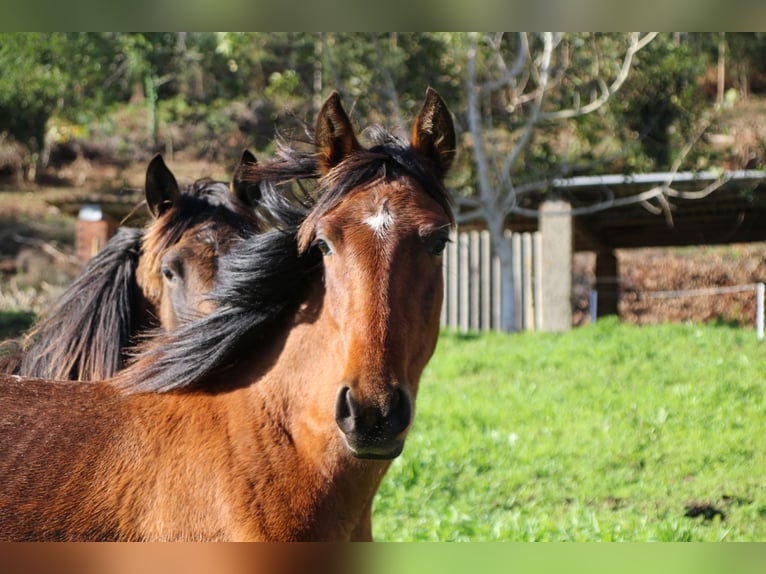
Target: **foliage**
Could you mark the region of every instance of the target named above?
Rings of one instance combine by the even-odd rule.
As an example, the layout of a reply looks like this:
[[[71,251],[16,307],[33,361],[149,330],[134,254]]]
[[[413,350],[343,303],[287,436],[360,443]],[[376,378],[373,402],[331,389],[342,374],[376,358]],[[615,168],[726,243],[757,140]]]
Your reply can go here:
[[[45,123],[56,104],[56,100],[61,93],[62,71],[54,62],[54,38],[49,42],[44,42],[35,37],[23,34],[4,33],[0,37],[0,66],[3,70],[0,82],[0,132],[8,132],[18,140],[32,145],[33,149],[39,148],[44,137]]]
[[[482,100],[487,145],[501,154],[514,146],[525,126],[524,112],[532,105],[531,93],[541,82],[533,65],[545,47],[542,34],[530,34],[527,49],[515,34],[424,33],[226,33],[192,32],[116,33],[31,33],[3,34],[0,38],[0,132],[8,132],[34,152],[42,151],[49,118],[77,127],[99,122],[114,105],[141,102],[147,107],[146,133],[156,147],[162,144],[163,104],[170,101],[180,111],[182,102],[189,110],[183,117],[205,122],[207,109],[222,110],[230,100],[255,108],[266,100],[271,110],[310,120],[322,99],[332,88],[340,91],[361,127],[377,121],[394,128],[407,126],[428,84],[435,87],[450,104],[462,137],[454,179],[458,188],[469,193],[477,184],[467,127],[467,53],[476,45],[479,81],[498,81],[519,52],[528,49],[527,70],[505,89],[487,91]],[[707,98],[700,87],[707,66],[716,61],[719,35],[715,34],[662,34],[640,52],[618,100],[595,113],[562,121],[542,121],[513,166],[515,183],[569,174],[669,168],[692,133]],[[579,33],[561,35],[551,62],[551,79],[540,109],[544,115],[565,108],[574,109],[594,99],[618,72],[627,37],[623,34]],[[732,82],[741,86],[747,77],[752,90],[766,83],[758,65],[766,51],[766,35],[759,33],[725,34],[731,58]],[[687,165],[706,164],[696,160],[697,150],[689,156]],[[235,122],[217,120],[218,126],[231,127]]]
[[[694,137],[695,122],[702,114],[705,102],[700,96],[700,89],[697,79],[703,75],[706,61],[695,54],[690,45],[674,41],[670,35],[665,34],[660,36],[642,51],[622,92],[622,96],[615,104],[616,124],[623,127],[623,141],[633,142],[640,153],[627,156],[625,162],[630,171],[667,171],[671,169],[675,153]]]
[[[752,331],[719,326],[667,325],[637,327],[608,320],[563,334],[460,334],[445,332],[421,382],[416,420],[404,452],[392,465],[377,496],[373,516],[374,535],[381,540],[568,541],[755,541],[766,537],[766,457],[761,438],[766,397],[762,382],[766,356]]]
[[[763,71],[763,63],[766,58],[766,32],[753,32],[749,33],[725,33],[724,37],[730,53],[730,63],[731,71],[729,81],[746,95],[752,88],[761,91],[766,87],[766,77]]]
[[[5,340],[18,336],[31,326],[34,320],[34,314],[28,311],[6,310],[0,312],[0,344]],[[0,349],[0,358],[2,355],[2,349]]]

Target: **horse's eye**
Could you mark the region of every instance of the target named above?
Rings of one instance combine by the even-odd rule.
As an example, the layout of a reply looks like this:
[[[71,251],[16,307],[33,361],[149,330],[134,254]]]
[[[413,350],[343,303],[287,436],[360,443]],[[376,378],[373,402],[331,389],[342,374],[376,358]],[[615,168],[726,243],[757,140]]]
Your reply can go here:
[[[171,283],[175,283],[183,278],[183,266],[181,260],[175,257],[168,257],[161,265],[160,272],[166,282]]]
[[[161,271],[162,276],[168,281],[171,282],[175,280],[176,276],[172,270],[168,267],[166,266],[162,266]]]
[[[444,235],[439,235],[439,236],[432,238],[428,244],[427,247],[429,253],[435,256],[440,256],[444,251],[447,245],[450,241],[448,236]]]
[[[332,249],[329,244],[325,240],[321,239],[316,239],[313,244],[313,245],[319,249],[323,256],[328,256],[332,254]]]

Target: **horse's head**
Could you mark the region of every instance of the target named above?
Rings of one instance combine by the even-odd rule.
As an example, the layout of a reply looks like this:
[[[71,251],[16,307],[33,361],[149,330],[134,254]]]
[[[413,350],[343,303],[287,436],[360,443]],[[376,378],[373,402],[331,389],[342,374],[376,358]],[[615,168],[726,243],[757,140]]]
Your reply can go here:
[[[159,154],[151,160],[147,169],[145,186],[146,202],[153,219],[146,232],[137,273],[138,282],[150,306],[164,328],[171,329],[194,318],[207,314],[213,309],[208,296],[216,284],[218,257],[228,251],[233,243],[246,232],[254,230],[256,224],[245,187],[236,184],[234,177],[231,188],[224,183],[203,179],[182,190]],[[240,163],[255,163],[255,158],[246,151]],[[235,175],[241,170],[238,166]]]
[[[450,113],[436,92],[429,89],[414,126],[410,146],[390,140],[367,150],[361,146],[335,92],[327,99],[319,113],[316,130],[316,152],[322,176],[319,199],[299,231],[299,248],[317,247],[324,256],[324,311],[336,332],[334,348],[326,349],[342,364],[334,392],[334,418],[347,447],[355,457],[389,459],[399,455],[411,424],[420,375],[436,346],[443,293],[442,254],[455,220],[442,181],[454,157],[455,137]]]

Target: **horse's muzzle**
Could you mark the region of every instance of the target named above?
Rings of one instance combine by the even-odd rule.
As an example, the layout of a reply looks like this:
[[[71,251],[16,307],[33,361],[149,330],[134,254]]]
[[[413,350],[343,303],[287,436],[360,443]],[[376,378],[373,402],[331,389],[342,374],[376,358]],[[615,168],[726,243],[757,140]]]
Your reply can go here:
[[[383,407],[364,405],[356,399],[351,388],[343,385],[337,395],[335,420],[345,439],[347,446],[355,457],[369,459],[393,459],[403,451],[405,432],[410,425],[412,417],[412,400],[410,394],[402,387],[397,387]]]

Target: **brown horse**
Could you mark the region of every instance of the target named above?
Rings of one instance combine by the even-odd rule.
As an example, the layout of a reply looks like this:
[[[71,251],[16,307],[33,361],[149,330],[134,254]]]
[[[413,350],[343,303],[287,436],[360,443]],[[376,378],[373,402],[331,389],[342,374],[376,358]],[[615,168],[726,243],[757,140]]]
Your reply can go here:
[[[143,352],[139,360],[106,384],[78,384],[5,377],[0,387],[0,539],[21,540],[370,540],[372,500],[392,459],[400,454],[413,419],[419,378],[437,343],[443,284],[441,255],[454,222],[443,180],[453,158],[455,138],[449,111],[431,88],[414,125],[411,145],[391,139],[367,149],[360,146],[336,93],[328,97],[317,118],[315,166],[317,200],[300,227],[255,234],[236,245],[221,261],[216,311],[163,336]],[[265,173],[290,175],[290,162],[277,162],[249,172],[261,181]],[[306,165],[306,155],[293,164]]]
[[[226,184],[203,178],[182,189],[160,155],[154,156],[147,168],[145,190],[146,202],[153,219],[144,232],[138,229],[122,228],[92,260],[70,286],[25,336],[17,355],[5,359],[2,370],[25,376],[77,380],[101,380],[112,376],[125,365],[126,358],[143,334],[157,327],[171,329],[211,311],[208,295],[215,285],[218,258],[229,250],[234,241],[256,228],[250,197],[244,194],[255,185],[242,183],[240,176],[243,168],[256,162],[253,155],[245,151],[232,179],[231,192]]]

